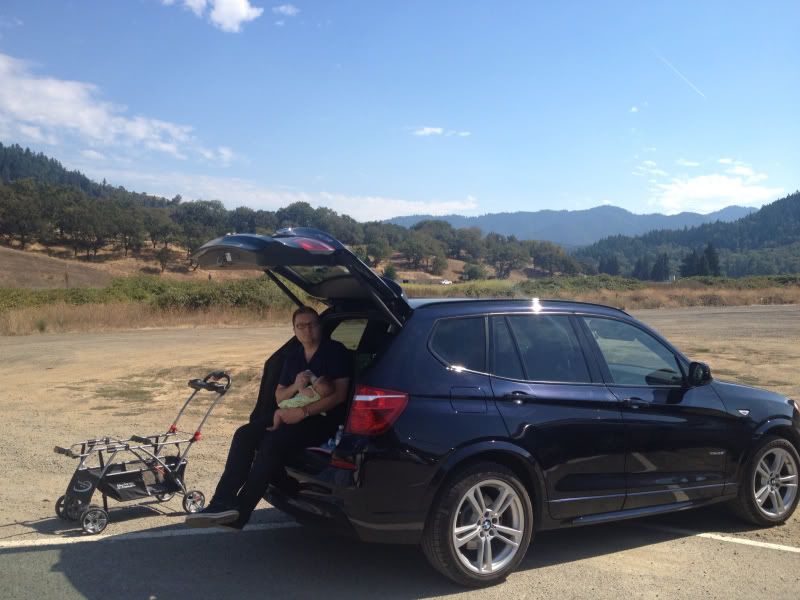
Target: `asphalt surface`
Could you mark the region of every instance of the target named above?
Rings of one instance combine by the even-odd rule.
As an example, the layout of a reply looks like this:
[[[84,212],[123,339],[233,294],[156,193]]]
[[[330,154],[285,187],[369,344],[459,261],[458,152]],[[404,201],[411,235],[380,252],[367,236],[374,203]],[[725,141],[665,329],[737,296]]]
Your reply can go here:
[[[521,567],[505,583],[485,590],[466,590],[451,583],[429,567],[418,547],[373,545],[327,535],[298,526],[273,509],[257,511],[255,529],[236,532],[221,529],[188,530],[180,522],[158,529],[99,538],[69,537],[58,540],[20,542],[17,548],[8,540],[0,548],[0,598],[70,599],[75,598],[155,599],[182,598],[323,598],[327,599],[377,597],[388,599],[463,597],[500,598],[744,598],[797,599],[800,595],[800,548],[753,546],[754,542],[731,535],[700,537],[694,534],[705,528],[685,529],[702,523],[727,523],[729,519],[707,509],[686,518],[680,515],[538,534]]]

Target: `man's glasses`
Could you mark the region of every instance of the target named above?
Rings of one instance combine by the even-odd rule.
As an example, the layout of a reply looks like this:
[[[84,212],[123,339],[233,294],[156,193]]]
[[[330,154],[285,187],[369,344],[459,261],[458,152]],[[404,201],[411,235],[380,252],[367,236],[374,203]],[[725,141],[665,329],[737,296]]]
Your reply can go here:
[[[298,330],[310,330],[313,328],[318,326],[319,324],[318,322],[314,321],[315,322],[300,323],[296,323],[294,327]]]

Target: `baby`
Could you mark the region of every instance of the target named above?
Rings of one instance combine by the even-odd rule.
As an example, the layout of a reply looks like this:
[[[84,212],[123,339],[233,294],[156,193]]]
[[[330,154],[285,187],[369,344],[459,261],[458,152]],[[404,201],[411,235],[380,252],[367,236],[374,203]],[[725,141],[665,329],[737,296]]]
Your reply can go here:
[[[282,401],[278,405],[280,409],[289,408],[301,408],[317,401],[321,398],[329,395],[334,392],[334,385],[324,376],[318,377],[312,376],[312,383],[292,397]],[[274,418],[272,427],[268,427],[266,431],[275,431],[283,422],[280,411],[274,412]],[[322,416],[326,413],[320,413]]]

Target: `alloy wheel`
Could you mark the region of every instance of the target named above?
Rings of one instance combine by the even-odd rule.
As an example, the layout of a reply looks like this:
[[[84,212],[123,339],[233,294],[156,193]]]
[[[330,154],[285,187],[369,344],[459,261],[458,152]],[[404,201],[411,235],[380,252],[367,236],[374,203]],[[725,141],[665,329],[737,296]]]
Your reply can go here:
[[[759,511],[771,518],[780,518],[791,509],[797,495],[798,485],[798,465],[793,455],[783,448],[775,447],[767,451],[761,458],[755,470],[752,484],[754,497]]]
[[[515,558],[524,535],[525,519],[522,502],[518,494],[512,486],[501,480],[492,479],[480,482],[469,489],[460,501],[451,526],[451,538],[459,560],[469,571],[483,575],[489,574],[501,570]]]

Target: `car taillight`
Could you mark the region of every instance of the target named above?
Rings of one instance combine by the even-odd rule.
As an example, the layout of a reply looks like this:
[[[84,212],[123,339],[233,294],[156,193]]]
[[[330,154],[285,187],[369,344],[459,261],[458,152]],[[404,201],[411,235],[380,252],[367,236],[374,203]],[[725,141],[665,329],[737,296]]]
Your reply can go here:
[[[333,252],[335,249],[331,246],[321,241],[311,238],[296,237],[298,238],[281,238],[281,241],[288,246],[297,247],[301,248],[312,253],[326,253]]]
[[[408,400],[408,393],[360,385],[356,387],[345,431],[349,433],[374,436],[384,433],[397,419],[406,407]]]

